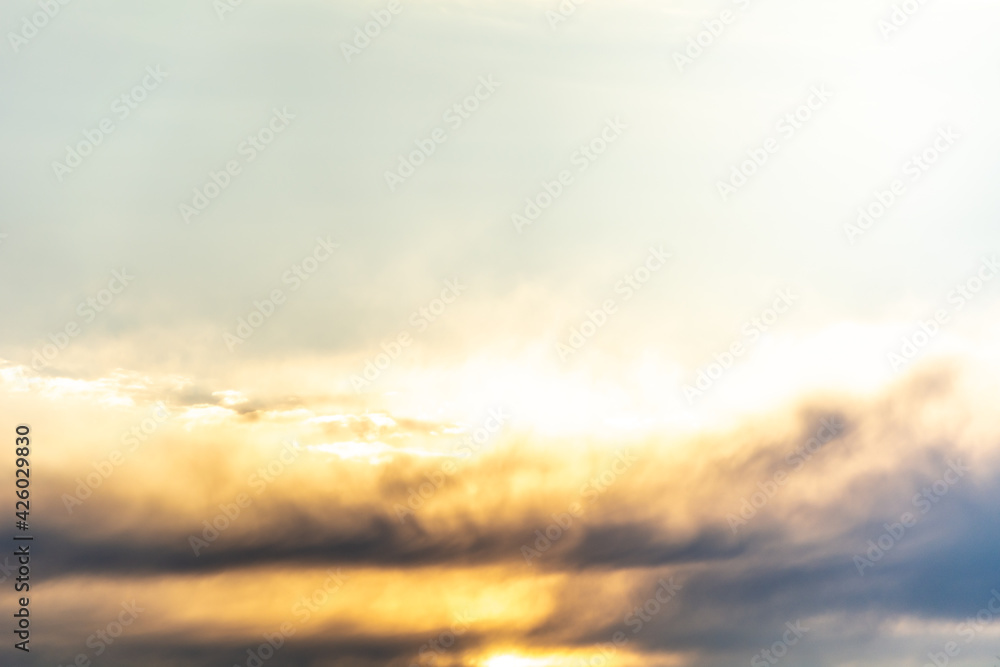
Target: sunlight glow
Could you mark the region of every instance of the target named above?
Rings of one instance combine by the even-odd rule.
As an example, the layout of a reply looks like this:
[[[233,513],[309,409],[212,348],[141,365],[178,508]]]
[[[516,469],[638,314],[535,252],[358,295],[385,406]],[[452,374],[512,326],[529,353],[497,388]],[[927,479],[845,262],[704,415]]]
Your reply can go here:
[[[544,658],[533,658],[508,654],[504,654],[488,658],[484,663],[485,667],[544,667],[557,664],[563,662]]]

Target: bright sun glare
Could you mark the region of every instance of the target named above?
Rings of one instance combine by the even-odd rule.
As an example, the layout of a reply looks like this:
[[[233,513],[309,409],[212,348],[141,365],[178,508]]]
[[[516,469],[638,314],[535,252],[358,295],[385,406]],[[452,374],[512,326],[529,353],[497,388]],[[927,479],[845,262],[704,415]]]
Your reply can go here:
[[[489,658],[485,663],[485,667],[540,667],[544,665],[550,664],[549,661],[506,654]]]

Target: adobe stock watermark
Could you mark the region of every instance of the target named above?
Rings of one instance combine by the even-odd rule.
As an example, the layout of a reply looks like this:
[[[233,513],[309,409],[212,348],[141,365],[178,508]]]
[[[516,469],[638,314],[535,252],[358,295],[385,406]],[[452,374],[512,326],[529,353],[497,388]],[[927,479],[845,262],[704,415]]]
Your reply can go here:
[[[877,189],[868,204],[858,207],[856,220],[854,224],[849,223],[844,225],[844,231],[850,244],[854,245],[857,238],[866,234],[876,222],[883,218],[907,191],[907,186],[904,178],[897,178],[892,180],[884,191]],[[902,166],[902,177],[908,177],[909,183],[916,183],[961,137],[949,126],[939,128],[936,136],[932,143],[918,153],[914,153]]]
[[[220,511],[210,519],[202,522],[203,529],[200,535],[191,534],[188,539],[189,545],[196,557],[218,539],[220,535],[235,523],[245,510],[251,506],[255,497],[262,495],[268,486],[284,473],[293,464],[297,461],[303,450],[297,442],[285,443],[279,454],[265,465],[260,467],[248,477],[247,484],[255,495],[240,493],[229,503],[223,503],[218,506]]]
[[[264,663],[271,659],[285,644],[288,638],[294,635],[296,631],[291,622],[282,622],[277,631],[261,635],[264,641],[255,648],[247,648],[247,660],[241,664],[234,664],[233,667],[262,667]]]
[[[409,178],[436,152],[438,145],[445,143],[449,137],[449,131],[453,132],[459,129],[480,108],[481,104],[491,98],[501,84],[493,79],[493,74],[479,77],[477,86],[472,92],[461,100],[453,104],[443,113],[442,120],[448,125],[448,129],[436,127],[425,138],[414,140],[416,148],[407,154],[398,154],[397,171],[388,170],[384,172],[384,178],[390,192],[393,192]]]
[[[724,9],[714,18],[702,22],[704,29],[688,38],[686,48],[682,51],[673,52],[673,58],[679,72],[683,74],[686,67],[690,66],[704,54],[725,32],[730,25],[734,23],[740,14],[728,9]],[[737,5],[740,11],[745,11],[750,8],[751,0],[733,0],[733,4]]]
[[[904,336],[900,343],[887,353],[887,359],[893,371],[898,371],[917,358],[939,333],[944,325],[950,322],[951,316],[960,311],[980,293],[984,288],[1000,271],[1000,264],[994,254],[982,261],[975,274],[959,283],[946,295],[947,302],[953,306],[950,310],[946,308],[936,310],[933,317],[919,322],[919,329],[911,334]]]
[[[733,367],[737,359],[744,354],[750,345],[757,342],[781,317],[789,311],[798,298],[788,289],[778,290],[770,307],[764,309],[758,317],[752,318],[741,327],[742,336],[733,342],[726,351],[713,355],[714,361],[699,369],[694,384],[685,384],[682,390],[689,405],[709,391],[724,374]]]
[[[372,41],[380,36],[383,29],[388,27],[392,22],[394,17],[402,11],[400,0],[389,0],[384,9],[375,10],[370,13],[372,20],[367,22],[363,25],[355,28],[352,42],[341,41],[340,45],[341,51],[347,63],[351,63],[353,58],[359,55],[372,44]]]
[[[868,548],[863,555],[859,554],[852,558],[860,576],[864,576],[866,568],[872,567],[903,539],[908,530],[916,526],[920,518],[928,513],[971,469],[963,464],[961,459],[953,460],[948,459],[948,467],[939,479],[927,486],[922,487],[921,491],[913,496],[911,503],[915,509],[919,510],[919,516],[909,512],[902,513],[898,522],[882,524],[886,530],[874,540],[868,540],[867,544]]]
[[[213,0],[213,7],[220,22],[224,21],[227,15],[234,12],[243,4],[244,0]]]
[[[778,492],[781,487],[787,483],[790,474],[805,465],[823,446],[837,437],[843,432],[843,424],[838,417],[824,418],[820,419],[820,425],[815,434],[804,443],[801,448],[786,457],[785,462],[793,467],[789,470],[780,468],[774,472],[769,480],[757,483],[758,490],[752,493],[748,498],[743,496],[738,512],[727,514],[726,519],[733,534],[737,534],[740,527],[747,525],[757,514]]]
[[[957,634],[965,640],[965,644],[971,643],[976,637],[980,633],[995,620],[1000,612],[1000,592],[995,588],[990,591],[992,596],[983,607],[974,616],[970,616],[956,628]],[[962,648],[956,641],[948,641],[942,647],[940,652],[931,651],[927,653],[930,662],[922,667],[945,667],[951,662],[952,658],[958,657],[962,653]]]
[[[326,571],[327,577],[320,586],[307,596],[303,597],[296,601],[291,610],[299,624],[306,624],[311,618],[313,613],[317,612],[329,603],[331,596],[340,590],[351,576],[343,573],[340,567],[335,572],[331,570]]]
[[[380,351],[366,360],[362,372],[351,376],[350,381],[355,393],[359,394],[374,383],[414,341],[414,334],[409,329],[405,329],[388,341],[380,344]],[[427,330],[431,324],[439,319],[468,287],[460,283],[459,279],[444,280],[444,287],[438,297],[411,313],[409,321],[417,334]]]
[[[297,624],[302,625],[309,621],[313,613],[318,611],[329,602],[332,596],[340,590],[352,576],[342,573],[340,567],[335,571],[327,569],[326,578],[318,588],[308,595],[299,599],[292,607],[291,611],[296,617]],[[242,663],[242,667],[263,667],[264,663],[273,658],[276,654],[297,631],[296,623],[285,621],[273,632],[266,632],[261,635],[263,642],[246,650],[247,659]],[[232,667],[241,667],[239,663]]]
[[[640,605],[636,605],[631,611],[625,614],[623,623],[632,630],[633,635],[640,633],[667,605],[684,587],[674,582],[674,577],[670,576],[666,581],[662,577],[656,582],[659,584],[652,595]],[[622,630],[617,630],[610,636],[610,641],[596,644],[592,648],[593,655],[588,659],[582,659],[576,664],[580,667],[607,667],[612,661],[619,649],[628,644],[630,637]]]
[[[911,19],[927,4],[928,0],[903,0],[903,2],[894,4],[888,17],[879,20],[877,26],[884,39],[887,43],[893,35],[908,24]]]
[[[532,560],[540,557],[546,552],[574,525],[574,519],[581,519],[585,514],[587,509],[603,496],[639,459],[626,447],[617,451],[613,460],[608,466],[581,486],[579,494],[583,502],[574,501],[570,503],[565,512],[551,514],[552,522],[543,528],[533,531],[536,538],[532,544],[525,543],[521,547],[520,551],[527,564],[532,565]]]
[[[151,416],[134,425],[120,437],[121,444],[127,447],[124,451],[115,448],[106,458],[92,463],[93,470],[84,477],[75,478],[77,484],[72,495],[64,493],[61,498],[68,513],[72,514],[75,507],[80,506],[121,466],[125,463],[129,456],[137,450],[141,444],[148,440],[171,415],[163,402],[157,402]]]
[[[115,99],[109,107],[114,117],[108,116],[99,121],[94,129],[87,128],[82,131],[83,139],[73,145],[66,144],[64,162],[52,161],[53,171],[59,183],[63,182],[66,177],[83,164],[85,158],[91,155],[103,141],[117,129],[116,121],[121,122],[128,118],[142,103],[148,99],[150,94],[159,87],[169,74],[162,72],[159,65],[146,67],[146,74],[139,83]]]
[[[124,267],[120,270],[113,270],[106,288],[99,290],[95,296],[87,298],[78,303],[75,311],[85,324],[93,323],[101,312],[102,314],[132,282],[136,278],[128,273],[128,269]],[[48,336],[49,341],[33,351],[31,359],[31,367],[37,371],[49,366],[69,345],[72,339],[80,335],[83,329],[77,319],[71,319],[58,330]]]
[[[608,298],[596,309],[587,311],[585,319],[579,324],[571,327],[567,342],[557,341],[556,349],[561,361],[565,362],[583,348],[607,323],[610,317],[618,312],[619,302],[614,298]],[[666,265],[667,260],[671,258],[673,254],[663,251],[662,246],[658,248],[650,247],[645,258],[639,266],[626,273],[614,286],[614,293],[622,295],[622,303],[626,303],[648,283],[654,275]]]
[[[18,572],[18,568],[17,564],[12,564],[10,560],[10,556],[5,556],[4,559],[3,564],[0,564],[0,583],[4,583],[10,578]]]
[[[40,10],[22,18],[20,29],[17,33],[12,31],[8,32],[8,39],[14,53],[18,55],[19,51],[40,33],[55,17],[61,13],[63,7],[69,4],[70,0],[37,0],[37,4]]]
[[[781,638],[773,643],[770,648],[762,650],[753,656],[750,661],[751,667],[765,667],[777,664],[788,652],[789,648],[795,646],[805,635],[811,629],[802,626],[801,619],[794,622],[785,622],[786,629]]]
[[[550,9],[545,12],[545,16],[552,31],[555,31],[560,24],[564,23],[575,14],[578,7],[588,0],[559,0],[558,4],[554,10]]]
[[[747,184],[780,148],[782,140],[791,140],[813,117],[815,113],[822,109],[833,96],[824,83],[810,88],[810,94],[803,103],[787,113],[776,123],[775,129],[780,138],[769,136],[759,146],[746,151],[747,158],[731,167],[728,181],[719,180],[715,184],[723,202]]]
[[[512,214],[511,220],[516,232],[521,235],[523,228],[533,224],[539,219],[543,212],[553,205],[555,201],[561,197],[567,188],[575,183],[575,177],[571,169],[560,171],[552,181],[542,180],[541,189],[534,197],[530,196],[525,199],[525,205],[521,212]],[[606,152],[610,145],[616,142],[628,126],[617,116],[613,119],[607,119],[600,133],[585,144],[581,144],[571,156],[570,163],[575,167],[578,174],[585,172],[598,158]]]
[[[238,346],[249,340],[258,329],[277,312],[280,307],[286,303],[287,295],[280,287],[270,291],[266,298],[253,301],[253,307],[247,315],[238,319],[233,334],[228,331],[223,333],[223,340],[230,352],[234,352]],[[328,234],[327,238],[317,237],[315,245],[309,253],[284,272],[281,277],[282,284],[289,285],[289,292],[297,292],[331,257],[340,246],[336,243],[332,243]]]
[[[87,637],[85,643],[86,647],[93,650],[93,657],[97,658],[103,655],[125,631],[125,629],[131,626],[146,609],[137,605],[136,599],[129,602],[121,602],[121,609],[116,618]],[[82,652],[77,654],[67,667],[87,667],[92,664],[92,659],[88,652]],[[61,663],[58,667],[64,667]]]
[[[232,184],[234,178],[241,174],[244,166],[252,162],[269,147],[276,138],[287,129],[296,116],[285,108],[279,110],[274,108],[270,119],[254,133],[249,135],[236,148],[237,157],[227,161],[219,171],[210,171],[207,180],[200,186],[193,188],[193,196],[190,202],[185,201],[178,205],[179,213],[185,224],[189,224],[192,218],[198,216]]]
[[[442,488],[447,478],[456,474],[461,466],[453,460],[447,457],[437,470],[424,474],[425,481],[420,483],[416,488],[407,487],[406,507],[399,503],[394,504],[393,509],[399,522],[404,524],[407,517],[413,515]],[[477,428],[468,436],[462,439],[450,452],[450,456],[470,457],[474,453],[478,453],[488,443],[499,435],[510,420],[510,415],[506,414],[503,408],[490,409],[488,416],[481,427]]]

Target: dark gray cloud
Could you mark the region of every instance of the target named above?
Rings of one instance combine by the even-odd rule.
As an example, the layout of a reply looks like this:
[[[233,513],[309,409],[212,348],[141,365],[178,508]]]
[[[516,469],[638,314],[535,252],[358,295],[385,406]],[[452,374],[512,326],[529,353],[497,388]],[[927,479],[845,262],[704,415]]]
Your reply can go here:
[[[753,644],[769,626],[791,619],[837,614],[890,618],[901,614],[955,622],[978,610],[996,584],[995,554],[1000,544],[1000,522],[995,511],[1000,495],[1000,475],[967,457],[949,439],[912,440],[911,428],[883,407],[903,400],[909,410],[942,400],[941,383],[918,382],[881,401],[838,408],[848,428],[795,474],[819,482],[839,469],[849,493],[803,503],[777,496],[734,535],[725,519],[752,484],[727,490],[723,483],[735,470],[676,471],[657,477],[658,461],[645,462],[646,481],[601,501],[526,566],[521,547],[536,547],[537,532],[552,523],[551,513],[518,499],[501,519],[488,522],[463,514],[461,502],[451,509],[455,521],[446,528],[418,513],[399,523],[388,502],[350,505],[312,496],[306,506],[280,496],[261,498],[195,558],[187,539],[203,529],[196,521],[177,522],[153,502],[136,514],[137,523],[98,528],[104,513],[123,500],[97,496],[58,528],[39,525],[40,540],[63,545],[38,556],[49,576],[119,573],[150,575],[216,572],[251,566],[340,565],[409,568],[443,564],[469,566],[499,564],[545,572],[590,573],[633,572],[637,591],[668,571],[683,579],[684,589],[673,604],[679,614],[660,617],[636,641],[649,649]],[[692,474],[719,496],[716,504],[694,513],[698,528],[679,528],[680,507],[651,517],[645,499],[666,493],[674,482]],[[742,478],[764,479],[815,430],[816,419],[806,418],[796,437],[780,446],[766,438],[758,442]],[[918,521],[860,575],[854,557],[868,557],[868,540],[877,541],[907,511]],[[934,488],[952,464],[963,461],[970,468],[922,511],[915,494]],[[425,468],[406,458],[386,479],[396,489],[400,479],[420,480]],[[893,443],[891,479],[864,464],[886,453],[886,443]],[[582,628],[573,641],[583,644],[610,632],[612,627]],[[551,627],[539,627],[540,636],[565,632],[563,619],[554,618]],[[531,468],[532,461],[513,457],[507,464]],[[489,472],[472,467],[462,473],[474,479]],[[439,492],[461,496],[464,486],[455,485]],[[725,643],[715,634],[731,623],[740,631],[727,630]]]

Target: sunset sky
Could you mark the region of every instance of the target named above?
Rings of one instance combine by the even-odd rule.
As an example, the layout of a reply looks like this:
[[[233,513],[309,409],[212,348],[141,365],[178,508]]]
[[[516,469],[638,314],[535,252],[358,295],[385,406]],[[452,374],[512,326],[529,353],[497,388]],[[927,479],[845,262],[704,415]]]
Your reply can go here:
[[[1000,194],[997,4],[986,0],[797,2],[793,0],[373,0],[183,0],[136,3],[8,0],[2,20],[0,134],[7,157],[0,166],[0,399],[8,489],[13,489],[15,425],[32,427],[32,652],[2,647],[0,665],[142,667],[845,667],[996,666],[1000,649],[1000,424]],[[0,558],[3,614],[16,608],[13,555]]]

